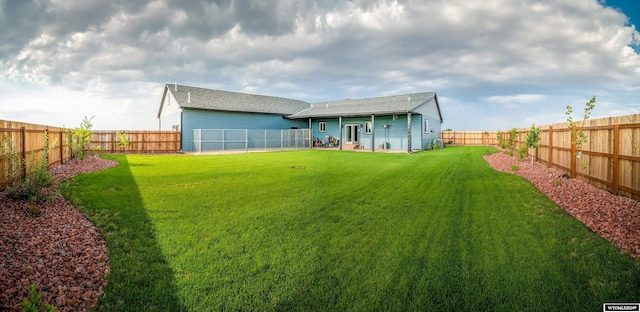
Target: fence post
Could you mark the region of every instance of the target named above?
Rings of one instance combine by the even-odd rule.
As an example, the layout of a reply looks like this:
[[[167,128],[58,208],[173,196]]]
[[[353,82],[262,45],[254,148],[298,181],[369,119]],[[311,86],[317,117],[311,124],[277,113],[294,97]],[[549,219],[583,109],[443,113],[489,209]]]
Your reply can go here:
[[[70,139],[68,139],[67,143],[68,143],[67,147],[67,151],[69,156],[69,161],[73,159],[73,153],[72,142],[72,138]]]
[[[26,131],[24,126],[22,127],[21,128],[21,142],[22,170],[22,178],[26,178],[27,167],[26,160]]]
[[[44,152],[45,157],[44,161],[46,162],[47,168],[49,168],[49,160],[50,160],[49,156],[49,152],[48,148],[50,144],[49,143],[51,139],[50,137],[49,139],[49,133],[48,129],[45,129],[44,132],[46,139],[47,140],[43,143],[47,144],[43,147],[44,149],[43,154]],[[44,164],[40,164],[41,166]]]
[[[60,164],[61,166],[64,162],[63,155],[63,144],[64,146],[63,139],[63,131],[61,130],[59,134],[59,139],[60,149],[59,147],[60,153],[59,151],[60,159]]]
[[[552,167],[553,164],[552,159],[553,141],[553,126],[549,126],[549,130],[548,155],[548,167]]]
[[[613,147],[612,170],[612,187],[611,192],[617,195],[619,190],[618,191],[619,183],[619,147],[620,143],[619,132],[619,124],[615,124],[613,130],[614,130],[613,143]]]
[[[569,135],[570,135],[571,148],[570,157],[570,177],[575,179],[576,175],[576,163],[577,151],[576,144],[574,136],[573,136],[570,131]]]

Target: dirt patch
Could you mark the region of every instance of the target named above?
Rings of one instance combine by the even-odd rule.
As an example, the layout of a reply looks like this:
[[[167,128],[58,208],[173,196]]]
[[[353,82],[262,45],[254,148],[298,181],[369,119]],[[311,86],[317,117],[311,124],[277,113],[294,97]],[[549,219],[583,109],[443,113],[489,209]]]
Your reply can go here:
[[[533,168],[529,159],[519,163],[514,157],[501,153],[495,153],[484,157],[487,162],[495,169],[500,171],[519,175],[527,179],[549,198],[555,202],[568,213],[580,221],[597,234],[610,241],[616,246],[632,255],[635,259],[640,259],[640,202],[627,197],[616,195],[598,188],[578,179],[572,179],[558,169],[550,168],[543,164],[535,163]],[[519,168],[514,172],[511,168],[512,164],[517,164]]]
[[[21,311],[21,302],[27,297],[30,284],[35,283],[43,295],[43,299],[57,307],[57,311],[85,311],[96,304],[98,296],[103,293],[105,285],[105,277],[110,268],[106,243],[96,227],[81,213],[71,205],[59,194],[54,196],[53,200],[45,203],[11,200],[4,192],[0,194],[0,311]],[[57,184],[62,180],[79,174],[102,170],[116,166],[117,162],[96,157],[87,157],[83,161],[75,160],[51,170]],[[39,212],[36,217],[33,212]]]

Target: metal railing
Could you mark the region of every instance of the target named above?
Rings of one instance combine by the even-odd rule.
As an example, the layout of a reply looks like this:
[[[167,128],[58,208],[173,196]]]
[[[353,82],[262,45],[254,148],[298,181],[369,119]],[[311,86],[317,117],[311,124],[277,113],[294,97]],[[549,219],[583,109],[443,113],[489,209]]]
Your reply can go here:
[[[236,152],[296,150],[310,147],[309,136],[309,129],[266,130],[242,129],[193,129],[193,141],[196,152],[220,152],[227,151]]]

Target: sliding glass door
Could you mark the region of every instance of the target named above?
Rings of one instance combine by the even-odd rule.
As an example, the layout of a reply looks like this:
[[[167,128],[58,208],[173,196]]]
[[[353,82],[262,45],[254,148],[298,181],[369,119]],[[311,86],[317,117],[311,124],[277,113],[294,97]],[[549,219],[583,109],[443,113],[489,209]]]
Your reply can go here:
[[[360,125],[358,124],[346,124],[345,127],[345,144],[359,144],[360,132]]]

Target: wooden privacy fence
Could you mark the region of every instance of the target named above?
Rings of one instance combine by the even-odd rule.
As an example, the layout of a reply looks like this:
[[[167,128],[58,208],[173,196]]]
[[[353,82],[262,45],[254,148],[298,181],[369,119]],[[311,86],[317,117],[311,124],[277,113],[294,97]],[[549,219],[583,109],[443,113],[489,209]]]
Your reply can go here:
[[[134,131],[130,130],[124,131],[92,131],[89,149],[94,150],[99,149],[101,153],[176,153],[181,151],[181,136],[179,131]],[[124,147],[120,145],[121,140],[120,135],[123,134],[125,139],[131,143]]]
[[[14,178],[21,178],[32,168],[41,164],[42,160],[47,161],[49,167],[62,164],[70,160],[72,156],[66,133],[69,129],[42,125],[0,120],[0,170],[0,190],[12,183]],[[125,131],[93,131],[87,152],[110,153],[178,153],[181,148],[181,137],[179,131],[137,131],[127,130]],[[45,134],[47,135],[49,144],[56,143],[50,153],[45,153]],[[130,143],[128,146],[120,148],[119,144],[121,132]]]
[[[580,177],[597,187],[607,190],[615,194],[624,195],[640,201],[640,114],[633,115],[587,120],[581,129],[588,137],[587,143],[583,144],[579,159],[578,151],[572,141],[569,128],[567,123],[540,126],[541,132],[539,146],[535,151],[537,161],[560,169],[572,177]],[[452,144],[471,145],[499,145],[496,136],[498,131],[489,131],[489,138],[483,138],[482,131],[443,131],[441,137],[445,142],[452,141]],[[518,129],[517,147],[525,144],[525,138],[530,128]],[[509,130],[502,131],[505,139],[509,138]]]
[[[0,120],[0,146],[2,146],[0,157],[0,189],[11,183],[13,178],[23,177],[30,168],[40,165],[43,160],[48,162],[49,167],[61,164],[69,160],[71,156],[70,150],[67,146],[63,128],[32,124]],[[48,137],[48,145],[54,145],[52,150],[46,153],[46,146],[45,133]]]
[[[498,145],[497,136],[498,131],[441,131],[441,138],[445,144],[466,145]],[[508,137],[508,135],[504,137]]]

